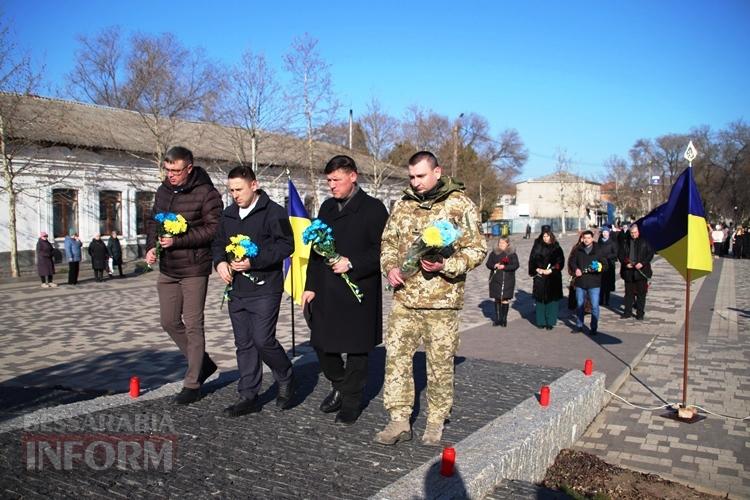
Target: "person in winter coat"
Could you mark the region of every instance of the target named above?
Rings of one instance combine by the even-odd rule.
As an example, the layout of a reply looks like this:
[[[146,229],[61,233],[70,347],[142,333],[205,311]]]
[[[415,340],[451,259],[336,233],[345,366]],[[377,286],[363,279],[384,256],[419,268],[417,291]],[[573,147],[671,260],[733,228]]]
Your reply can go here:
[[[55,272],[54,259],[54,249],[52,245],[48,240],[48,233],[42,230],[36,246],[37,270],[41,280],[41,288],[50,288],[57,287],[57,284],[53,282],[53,276]]]
[[[430,446],[438,446],[442,438],[444,423],[452,408],[454,396],[454,361],[459,342],[459,312],[463,309],[466,273],[480,265],[486,256],[487,246],[481,230],[479,214],[476,206],[466,194],[464,184],[444,175],[435,155],[427,151],[419,151],[408,160],[409,186],[394,206],[383,232],[381,258],[381,268],[393,289],[393,306],[388,319],[388,328],[385,336],[386,360],[384,387],[384,404],[390,416],[389,424],[373,439],[379,444],[392,445],[412,437],[410,418],[413,412],[415,397],[413,357],[420,344],[424,342],[427,360],[427,422],[421,443]],[[440,220],[453,221],[461,235],[438,260],[421,259],[419,272],[405,277],[401,267],[414,240],[429,226]]]
[[[720,224],[716,224],[714,229],[711,233],[712,243],[713,241],[713,249],[714,257],[717,258],[723,255],[723,252],[722,252],[725,234]]]
[[[590,334],[595,335],[598,331],[598,324],[600,315],[599,302],[602,274],[608,267],[607,261],[598,244],[594,242],[593,231],[586,230],[581,235],[581,242],[569,259],[569,267],[574,273],[574,280],[577,300],[576,331],[582,332],[584,325],[584,306],[587,295],[591,305],[591,313]]]
[[[636,320],[642,320],[644,316],[646,297],[648,286],[648,281],[652,276],[651,261],[654,255],[654,251],[646,240],[640,237],[639,228],[634,223],[629,230],[630,237],[620,249],[618,256],[621,265],[620,274],[625,283],[624,312],[622,318],[629,318],[632,314],[633,301],[635,300],[636,308]]]
[[[529,274],[533,279],[533,297],[535,301],[536,324],[538,328],[545,328],[550,330],[556,325],[559,308],[559,300],[563,297],[562,288],[562,276],[561,272],[565,264],[565,259],[562,249],[548,225],[544,225],[540,234],[534,242],[529,258]]]
[[[498,240],[496,249],[490,253],[486,262],[487,268],[491,270],[489,281],[489,296],[495,300],[495,318],[494,325],[506,327],[510,300],[514,297],[515,279],[515,273],[519,266],[519,262],[517,254],[510,244],[509,238],[503,237]]]
[[[743,251],[745,236],[745,229],[740,224],[737,228],[732,238],[732,253],[735,259],[739,259],[744,258]]]
[[[319,209],[318,218],[332,229],[337,251],[341,256],[337,262],[327,263],[324,258],[311,251],[302,303],[308,305],[310,316],[311,342],[316,351],[323,374],[332,385],[332,389],[319,406],[324,413],[337,412],[334,422],[346,425],[354,424],[361,413],[362,396],[367,380],[368,355],[382,340],[382,280],[380,270],[381,239],[388,215],[384,205],[378,200],[368,195],[357,183],[358,173],[356,162],[348,156],[340,155],[330,159],[324,170],[332,197],[326,200]],[[356,283],[363,295],[361,303],[357,300],[342,277],[344,272]],[[346,361],[341,357],[346,352]]]
[[[89,245],[88,249],[88,253],[90,256],[95,275],[95,279],[98,283],[103,281],[104,271],[106,268],[109,257],[109,253],[105,244],[101,239],[100,234],[96,233]]]
[[[236,417],[261,410],[258,397],[262,381],[263,363],[269,366],[278,385],[276,406],[284,411],[291,407],[293,394],[293,376],[292,365],[284,349],[275,337],[283,289],[283,261],[293,253],[294,241],[291,225],[285,209],[274,202],[260,189],[254,172],[249,166],[237,166],[228,173],[228,189],[235,203],[224,209],[212,248],[214,266],[224,282],[230,286],[228,307],[235,340],[237,361],[240,378],[237,387],[240,397],[238,401],[224,410],[224,416]],[[237,260],[225,250],[235,235],[246,235],[257,245],[258,254]]]
[[[154,201],[153,214],[169,212],[181,215],[187,220],[187,232],[170,237],[158,234],[156,221],[152,218],[147,221],[146,263],[152,265],[156,263],[156,241],[158,236],[161,249],[157,283],[162,327],[170,336],[187,360],[188,367],[183,380],[183,388],[174,400],[177,405],[188,405],[201,399],[200,386],[218,368],[205,351],[204,310],[209,277],[213,263],[211,245],[217,230],[223,207],[221,196],[214,186],[207,172],[203,168],[193,165],[192,151],[176,145],[167,151],[164,162],[166,177],[157,190]]]
[[[600,305],[609,306],[611,292],[615,290],[616,274],[615,274],[618,251],[616,240],[611,237],[611,232],[609,227],[605,226],[601,228],[598,243],[603,256],[607,263],[607,268],[602,274],[600,293]]]
[[[123,259],[121,244],[119,240],[117,231],[112,231],[107,246],[110,257],[112,260],[112,266],[109,270],[110,277],[112,276],[115,266],[117,266],[119,273],[119,278],[124,276],[122,267]]]
[[[68,285],[77,285],[80,267],[80,263],[82,258],[82,243],[75,229],[71,228],[64,241],[64,249],[69,268],[68,273]]]

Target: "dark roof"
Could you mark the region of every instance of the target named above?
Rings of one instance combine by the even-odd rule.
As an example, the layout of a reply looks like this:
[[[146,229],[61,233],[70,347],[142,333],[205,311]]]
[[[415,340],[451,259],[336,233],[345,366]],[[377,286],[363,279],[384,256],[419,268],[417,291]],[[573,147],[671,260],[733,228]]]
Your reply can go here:
[[[0,106],[7,110],[12,106],[14,117],[11,138],[46,143],[96,149],[100,148],[146,154],[154,154],[155,135],[149,130],[156,122],[152,115],[146,115],[134,111],[59,99],[35,96],[25,96],[0,92]],[[204,122],[176,120],[169,145],[183,145],[189,148],[197,159],[205,161],[239,162],[235,137],[242,137],[247,152],[245,157],[249,159],[250,137],[245,130]],[[305,141],[290,135],[261,132],[258,137],[258,164],[297,167],[306,165],[307,154]],[[354,158],[362,171],[366,172],[373,158],[367,155],[349,150],[343,147],[321,142],[315,142],[313,161],[321,169],[333,155],[346,154]],[[390,167],[387,163],[377,162],[380,168]]]

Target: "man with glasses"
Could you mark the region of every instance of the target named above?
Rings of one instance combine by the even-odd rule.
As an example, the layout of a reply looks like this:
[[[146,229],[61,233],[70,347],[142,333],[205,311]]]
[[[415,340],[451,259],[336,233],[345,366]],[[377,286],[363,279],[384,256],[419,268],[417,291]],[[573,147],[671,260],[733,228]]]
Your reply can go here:
[[[209,276],[212,270],[211,244],[217,229],[223,207],[221,197],[205,170],[193,165],[192,151],[176,145],[167,151],[164,162],[166,177],[156,193],[152,214],[168,212],[182,215],[186,219],[188,228],[185,233],[173,236],[158,236],[157,231],[157,222],[152,218],[147,221],[146,262],[151,265],[156,263],[155,244],[158,237],[161,248],[157,284],[162,328],[169,334],[187,360],[188,367],[184,377],[183,388],[175,399],[175,403],[185,405],[197,402],[201,398],[200,386],[217,368],[205,351],[204,322],[204,308]]]

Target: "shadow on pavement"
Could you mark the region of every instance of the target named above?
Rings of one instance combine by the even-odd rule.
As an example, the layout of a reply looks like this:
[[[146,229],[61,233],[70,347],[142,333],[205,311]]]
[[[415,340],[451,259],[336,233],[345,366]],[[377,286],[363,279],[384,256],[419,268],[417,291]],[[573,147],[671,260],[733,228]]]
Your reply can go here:
[[[142,391],[156,388],[168,383],[182,379],[186,368],[185,359],[179,351],[129,350],[114,352],[99,356],[79,358],[72,361],[51,366],[21,375],[3,382],[3,385],[19,387],[56,388],[102,393],[115,393],[129,391],[130,376],[139,376]]]

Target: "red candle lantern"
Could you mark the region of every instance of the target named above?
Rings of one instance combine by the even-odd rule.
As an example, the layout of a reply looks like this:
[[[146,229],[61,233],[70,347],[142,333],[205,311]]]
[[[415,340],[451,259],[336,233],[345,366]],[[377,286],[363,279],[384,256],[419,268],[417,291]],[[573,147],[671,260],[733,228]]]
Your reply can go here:
[[[593,370],[593,362],[590,358],[585,360],[584,371],[584,375],[589,376],[592,374]]]
[[[447,447],[443,449],[440,471],[440,474],[447,477],[452,476],[454,472],[455,458],[456,454],[455,449],[450,447]]]
[[[130,380],[130,389],[129,393],[131,398],[135,398],[139,397],[140,393],[140,384],[139,377],[135,376],[132,376]]]
[[[549,386],[543,386],[540,391],[540,405],[545,407],[549,405],[550,399],[550,390]]]

